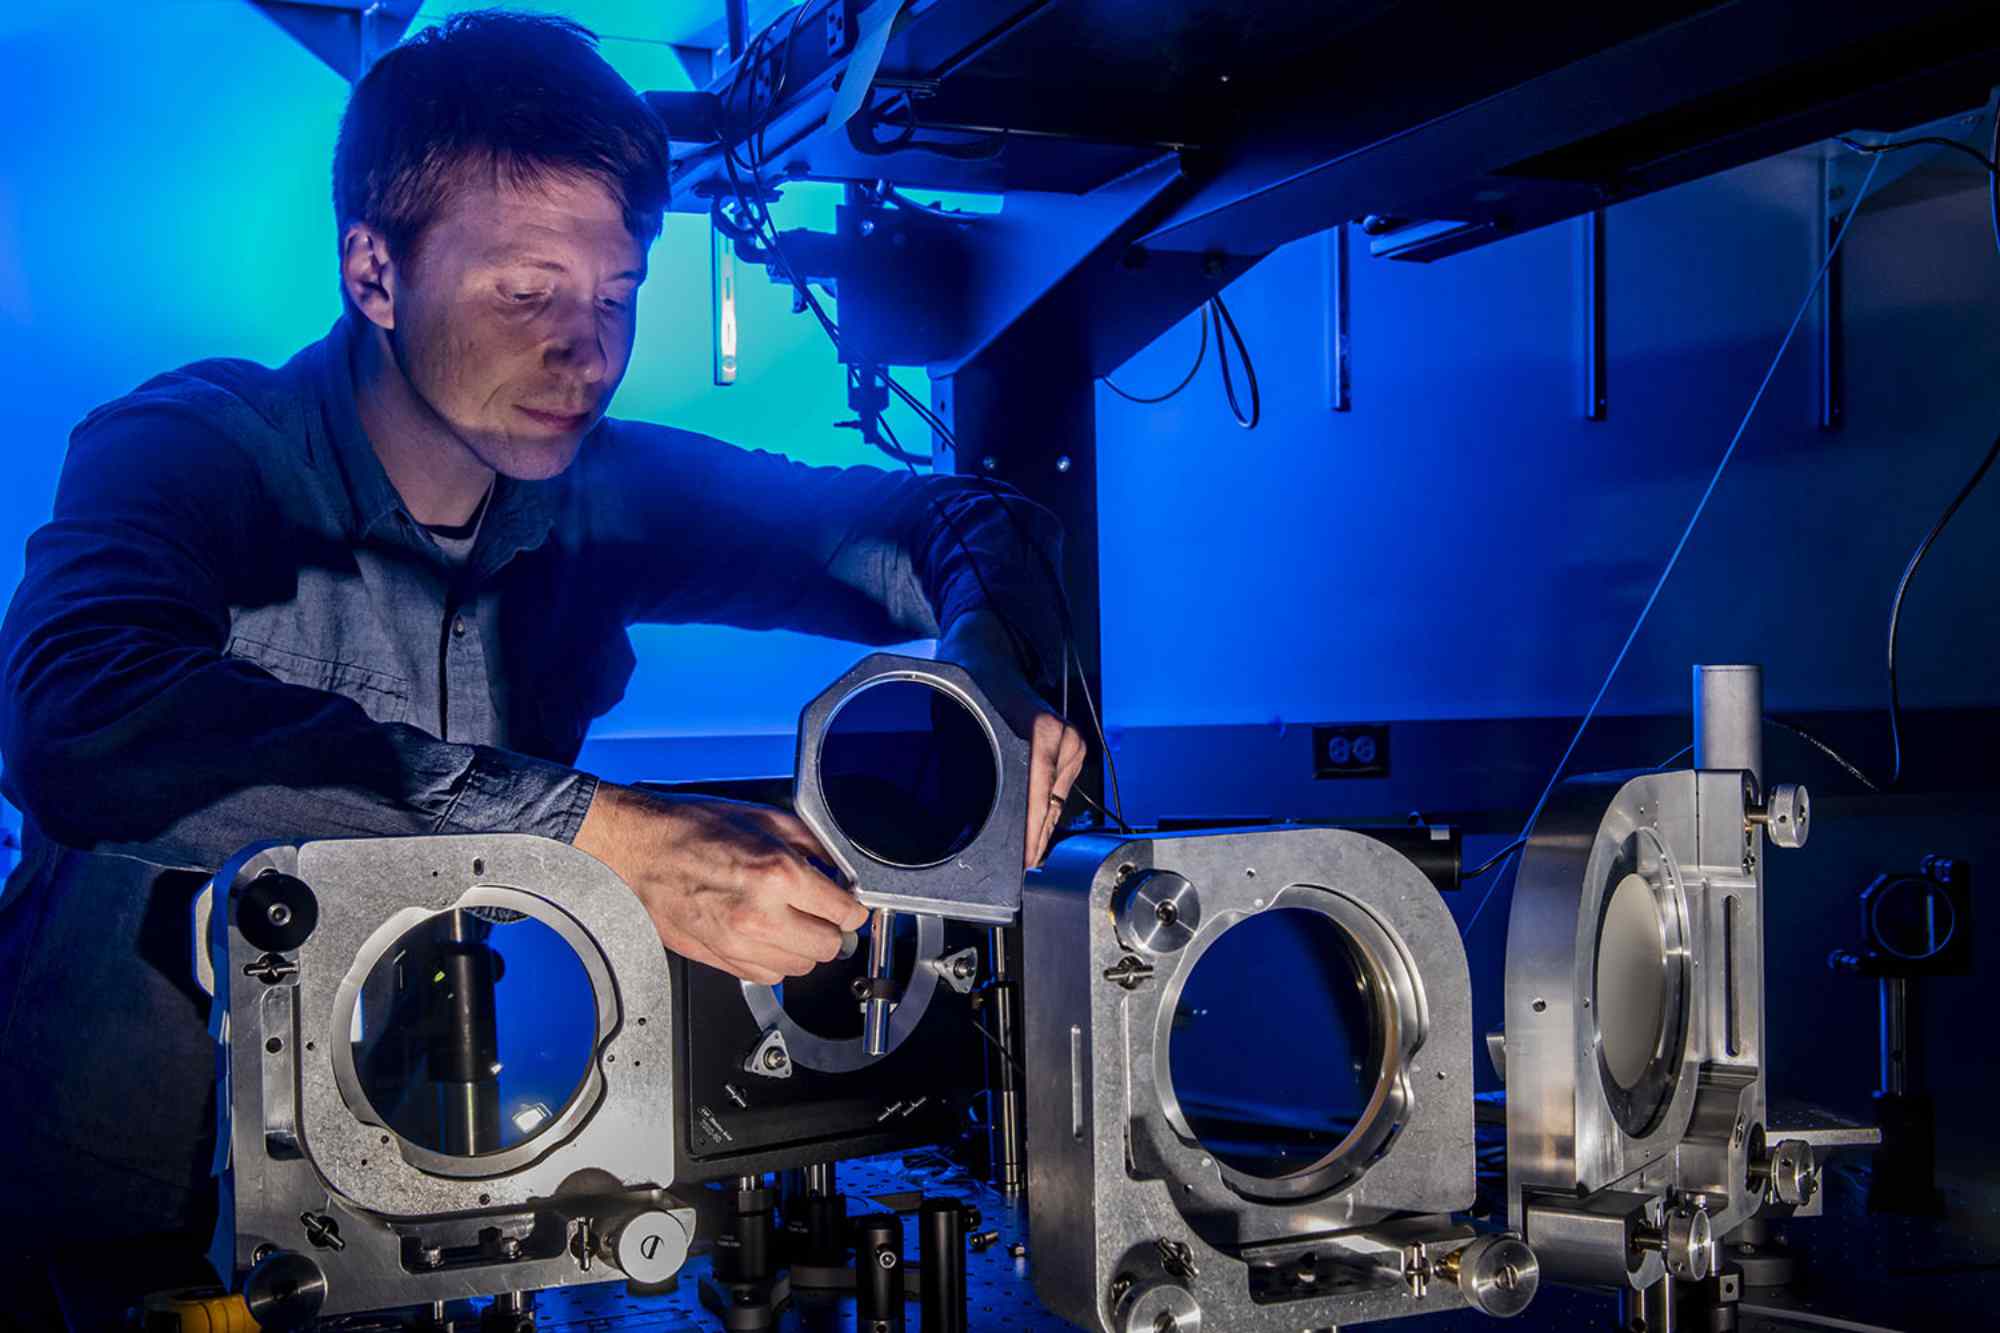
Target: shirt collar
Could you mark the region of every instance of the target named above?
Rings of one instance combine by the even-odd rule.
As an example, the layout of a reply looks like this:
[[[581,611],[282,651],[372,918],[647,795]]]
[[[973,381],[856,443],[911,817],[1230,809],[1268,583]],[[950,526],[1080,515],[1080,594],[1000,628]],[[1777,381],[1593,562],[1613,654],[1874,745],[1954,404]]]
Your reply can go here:
[[[320,345],[318,387],[330,448],[352,500],[356,540],[366,540],[385,529],[432,548],[432,544],[409,514],[368,438],[359,418],[352,360],[356,333],[349,316],[341,317]],[[543,544],[553,527],[558,479],[533,483],[500,476],[488,504],[472,562],[480,573],[496,570],[515,555]]]

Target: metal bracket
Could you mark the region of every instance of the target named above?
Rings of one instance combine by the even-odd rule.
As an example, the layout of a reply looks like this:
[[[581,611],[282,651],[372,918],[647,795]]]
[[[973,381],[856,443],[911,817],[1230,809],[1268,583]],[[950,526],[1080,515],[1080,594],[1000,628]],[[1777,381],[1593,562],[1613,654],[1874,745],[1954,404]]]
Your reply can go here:
[[[979,967],[979,954],[976,948],[968,947],[950,955],[930,960],[928,966],[957,994],[969,994],[977,983]]]
[[[783,1031],[778,1027],[768,1029],[746,1059],[743,1066],[745,1071],[763,1077],[775,1079],[787,1079],[792,1076],[793,1065]]]
[[[1604,251],[1605,211],[1598,208],[1577,218],[1578,248],[1577,254],[1581,305],[1580,317],[1582,378],[1581,383],[1581,413],[1585,420],[1602,421],[1607,417],[1606,278]]]
[[[306,49],[351,83],[358,81],[374,62],[399,42],[420,6],[420,0],[250,0]]]
[[[1343,222],[1323,234],[1327,268],[1327,313],[1326,340],[1328,403],[1329,410],[1343,412],[1351,410],[1350,347],[1350,262],[1348,246],[1348,224]]]

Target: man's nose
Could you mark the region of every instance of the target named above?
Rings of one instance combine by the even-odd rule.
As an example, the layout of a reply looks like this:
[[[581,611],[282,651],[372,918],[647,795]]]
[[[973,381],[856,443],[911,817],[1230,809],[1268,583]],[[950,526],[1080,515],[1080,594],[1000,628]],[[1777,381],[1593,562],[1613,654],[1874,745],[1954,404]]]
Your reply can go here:
[[[607,372],[608,361],[593,303],[589,301],[567,302],[547,346],[545,358],[550,368],[560,368],[590,384],[600,383]]]

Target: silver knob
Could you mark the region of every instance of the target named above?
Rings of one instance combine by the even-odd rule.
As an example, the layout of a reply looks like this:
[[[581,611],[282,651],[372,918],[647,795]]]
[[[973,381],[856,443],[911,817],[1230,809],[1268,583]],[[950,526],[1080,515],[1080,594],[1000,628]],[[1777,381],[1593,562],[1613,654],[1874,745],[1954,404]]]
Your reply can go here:
[[[1136,1283],[1118,1300],[1112,1327],[1119,1333],[1201,1333],[1201,1309],[1194,1297],[1186,1288],[1166,1279]]]
[[[1707,1213],[1700,1210],[1684,1210],[1669,1214],[1665,1229],[1665,1258],[1668,1269],[1675,1277],[1698,1282],[1704,1280],[1713,1268],[1714,1249],[1711,1223]]]
[[[1520,1237],[1507,1233],[1480,1237],[1446,1258],[1443,1266],[1446,1276],[1454,1277],[1470,1306],[1492,1317],[1509,1318],[1521,1313],[1532,1300],[1539,1286],[1539,1262],[1531,1249]]]
[[[1778,1203],[1795,1207],[1809,1204],[1816,1194],[1819,1182],[1814,1153],[1810,1145],[1802,1140],[1782,1140],[1771,1149],[1767,1170],[1771,1194]]]
[[[1811,815],[1809,792],[1803,785],[1781,784],[1772,788],[1763,806],[1749,813],[1751,823],[1763,826],[1774,845],[1785,848],[1798,848],[1805,844],[1809,831]]]
[[[691,1241],[687,1227],[677,1215],[661,1210],[647,1210],[636,1215],[608,1234],[601,1244],[603,1257],[635,1282],[644,1285],[664,1283],[678,1272],[686,1260]]]

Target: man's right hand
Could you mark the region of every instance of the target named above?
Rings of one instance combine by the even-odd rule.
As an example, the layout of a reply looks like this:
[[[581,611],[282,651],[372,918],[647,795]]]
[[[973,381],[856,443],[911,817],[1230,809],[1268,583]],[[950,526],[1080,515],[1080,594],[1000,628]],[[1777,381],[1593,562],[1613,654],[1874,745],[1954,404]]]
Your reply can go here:
[[[814,867],[826,855],[808,828],[793,815],[772,808],[718,799],[659,796],[601,783],[574,840],[575,846],[604,862],[633,889],[647,909],[666,948],[754,983],[778,984],[787,976],[802,976],[839,955],[842,932],[856,930],[869,919],[866,907]]]

